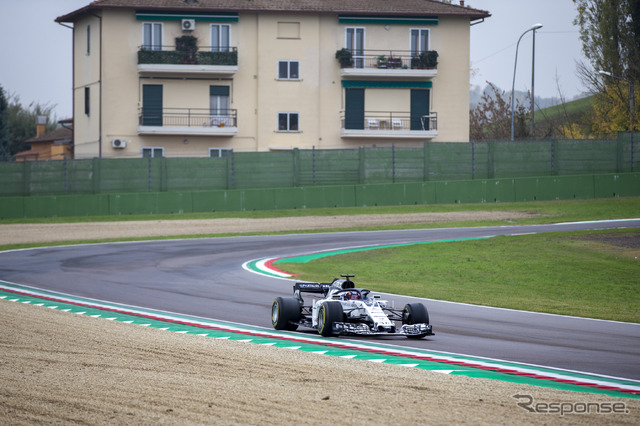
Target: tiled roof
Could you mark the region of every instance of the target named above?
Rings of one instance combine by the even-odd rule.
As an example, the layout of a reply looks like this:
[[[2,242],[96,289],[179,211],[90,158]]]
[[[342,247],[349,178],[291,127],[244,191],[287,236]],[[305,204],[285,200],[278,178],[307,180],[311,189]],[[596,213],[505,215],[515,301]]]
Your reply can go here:
[[[72,130],[64,127],[60,127],[47,133],[40,136],[31,138],[25,141],[25,143],[45,142],[66,141],[71,141],[73,134]]]
[[[379,15],[391,16],[395,15],[414,16],[456,16],[471,19],[479,19],[489,17],[490,12],[449,3],[445,3],[439,0],[96,0],[84,7],[68,14],[57,18],[56,22],[72,22],[86,12],[101,9],[135,9],[185,11],[228,12],[286,12],[328,14],[346,14]]]

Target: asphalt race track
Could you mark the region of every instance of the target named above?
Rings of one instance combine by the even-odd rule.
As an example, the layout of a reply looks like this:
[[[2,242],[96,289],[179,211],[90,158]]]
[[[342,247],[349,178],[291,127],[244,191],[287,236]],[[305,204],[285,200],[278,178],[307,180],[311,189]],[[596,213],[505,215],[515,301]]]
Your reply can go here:
[[[0,280],[113,302],[271,328],[270,309],[275,296],[290,296],[293,282],[254,274],[241,268],[244,262],[260,258],[289,256],[336,248],[513,234],[624,227],[640,227],[640,219],[622,221],[526,226],[331,233],[238,237],[99,244],[23,250],[0,253]],[[399,337],[378,339],[381,343],[499,359],[638,380],[640,376],[640,324],[622,323],[499,309],[437,301],[426,299],[426,303],[436,335],[424,340],[410,340]],[[399,308],[411,299],[399,296],[388,296]],[[328,271],[327,282],[337,275],[351,271]],[[356,285],[366,287],[366,283],[358,282],[356,276]]]

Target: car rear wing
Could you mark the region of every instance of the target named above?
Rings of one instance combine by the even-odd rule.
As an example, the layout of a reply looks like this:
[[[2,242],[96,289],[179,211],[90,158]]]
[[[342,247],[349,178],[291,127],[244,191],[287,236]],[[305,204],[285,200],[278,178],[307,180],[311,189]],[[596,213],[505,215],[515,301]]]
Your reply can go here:
[[[322,283],[300,282],[296,282],[293,287],[294,296],[299,300],[302,301],[301,293],[312,293],[323,294],[323,296],[326,296],[332,284],[330,283]]]

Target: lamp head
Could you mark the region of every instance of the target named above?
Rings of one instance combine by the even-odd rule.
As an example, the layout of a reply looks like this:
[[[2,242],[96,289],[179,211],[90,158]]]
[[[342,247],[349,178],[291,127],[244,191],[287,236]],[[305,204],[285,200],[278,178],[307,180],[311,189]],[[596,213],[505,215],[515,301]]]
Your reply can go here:
[[[540,23],[537,23],[535,24],[529,29],[533,30],[537,30],[543,27],[544,26]]]

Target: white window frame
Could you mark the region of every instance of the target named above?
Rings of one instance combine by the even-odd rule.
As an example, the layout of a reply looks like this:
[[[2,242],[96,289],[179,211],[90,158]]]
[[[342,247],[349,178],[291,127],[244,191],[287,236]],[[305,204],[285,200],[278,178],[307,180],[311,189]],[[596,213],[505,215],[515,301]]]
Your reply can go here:
[[[300,132],[301,125],[300,114],[299,112],[292,112],[282,111],[277,113],[277,124],[278,132],[293,133]],[[282,114],[286,114],[287,118],[287,123],[285,129],[280,129],[280,118]],[[297,116],[297,129],[291,129],[291,118],[293,115]]]
[[[150,151],[151,153],[151,158],[162,158],[165,156],[164,153],[164,147],[142,147],[141,150],[141,157],[144,158],[149,158],[149,157],[144,155],[146,151]],[[161,154],[161,156],[159,157],[155,156],[154,153],[156,150],[160,150]]]
[[[164,32],[163,23],[159,22],[142,22],[142,48],[146,50],[155,50],[159,51],[163,50],[163,34]],[[150,35],[151,37],[150,44],[145,43],[145,27],[150,25],[151,29]],[[155,40],[155,33],[154,29],[156,26],[160,28],[159,36],[160,40]]]
[[[209,148],[209,157],[216,158],[222,158],[227,156],[233,152],[233,148]],[[224,155],[222,154],[225,153]]]
[[[353,68],[364,68],[365,66],[366,39],[366,27],[345,27],[345,48],[349,49],[349,44],[352,44],[351,49],[353,56]],[[362,30],[362,43],[361,50],[362,52],[359,56],[357,53],[357,42],[356,44],[358,30]],[[349,30],[353,30],[353,38],[351,41],[349,35]]]
[[[419,56],[421,53],[429,51],[430,49],[431,36],[429,28],[410,28],[410,44],[409,48],[412,56]],[[413,32],[418,30],[418,37],[416,49],[414,51],[414,46],[412,46],[413,42]],[[421,35],[423,31],[427,34],[427,38],[426,42],[427,46],[420,46],[422,38]]]
[[[213,23],[215,24],[210,24],[210,45],[211,51],[216,52],[231,52],[231,37],[232,39],[231,25],[229,24]],[[221,30],[223,27],[228,29],[228,35],[227,46],[220,45],[222,37],[222,33]],[[216,32],[218,37],[219,42],[217,46],[214,43],[214,32]]]
[[[300,61],[296,60],[279,60],[277,64],[277,80],[291,80],[296,81],[301,80],[300,63]],[[291,77],[291,64],[297,64],[297,69],[298,77]],[[287,63],[287,76],[281,76],[280,72],[280,68],[283,63]]]

